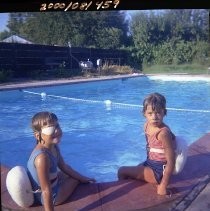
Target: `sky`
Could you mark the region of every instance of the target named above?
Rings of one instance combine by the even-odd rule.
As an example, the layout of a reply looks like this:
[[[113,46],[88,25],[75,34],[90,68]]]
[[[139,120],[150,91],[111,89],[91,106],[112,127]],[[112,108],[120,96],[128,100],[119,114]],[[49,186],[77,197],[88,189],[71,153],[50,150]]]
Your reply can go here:
[[[0,13],[0,32],[1,32],[7,29],[6,27],[8,19],[8,13]]]

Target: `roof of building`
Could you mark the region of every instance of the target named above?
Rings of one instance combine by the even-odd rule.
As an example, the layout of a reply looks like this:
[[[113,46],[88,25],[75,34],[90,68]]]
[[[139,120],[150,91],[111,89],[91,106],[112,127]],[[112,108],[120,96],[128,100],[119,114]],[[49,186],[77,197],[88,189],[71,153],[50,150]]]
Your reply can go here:
[[[1,42],[16,43],[30,44],[34,44],[33,43],[21,37],[16,35],[13,35],[9,37],[1,41]]]

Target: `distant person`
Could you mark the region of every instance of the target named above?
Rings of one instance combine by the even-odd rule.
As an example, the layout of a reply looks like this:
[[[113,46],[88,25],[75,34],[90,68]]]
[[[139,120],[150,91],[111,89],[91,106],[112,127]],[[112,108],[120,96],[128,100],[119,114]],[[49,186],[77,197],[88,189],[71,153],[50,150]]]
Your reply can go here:
[[[175,164],[175,150],[176,146],[175,137],[168,126],[162,121],[167,112],[166,107],[166,100],[164,96],[158,93],[152,93],[144,99],[143,106],[143,114],[146,119],[146,124],[145,122],[144,128],[147,146],[147,157],[146,161],[136,166],[123,166],[119,168],[118,172],[118,176],[119,180],[128,179],[137,179],[145,181],[149,183],[153,183],[157,184],[157,194],[162,195],[167,195],[171,193],[167,188],[171,176],[174,170]]]
[[[79,183],[84,183],[95,182],[95,179],[83,176],[74,170],[68,165],[64,161],[59,149],[58,145],[61,140],[62,135],[62,131],[59,124],[57,116],[53,113],[47,112],[39,112],[33,116],[32,121],[32,129],[33,129],[35,138],[37,142],[35,147],[31,154],[27,164],[28,171],[32,186],[34,190],[39,190],[35,193],[35,197],[44,207],[45,211],[50,211],[54,210],[54,205],[58,205],[64,202],[73,192]]]

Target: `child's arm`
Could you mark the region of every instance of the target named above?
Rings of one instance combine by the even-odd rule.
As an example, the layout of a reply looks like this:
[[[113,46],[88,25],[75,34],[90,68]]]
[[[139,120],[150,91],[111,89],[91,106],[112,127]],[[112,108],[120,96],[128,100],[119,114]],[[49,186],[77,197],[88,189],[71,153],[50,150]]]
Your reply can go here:
[[[48,157],[45,153],[41,153],[43,154],[38,155],[36,159],[35,160],[35,164],[37,171],[37,173],[39,180],[41,188],[44,205],[44,207],[45,211],[53,211],[54,209],[53,207],[52,192],[49,175],[50,162]]]
[[[75,179],[76,179],[83,183],[94,182],[95,182],[95,179],[94,178],[90,178],[82,175],[76,171],[64,162],[62,155],[61,155],[59,151],[59,161],[58,166],[62,172],[63,171],[66,174],[74,178]]]
[[[163,177],[160,184],[158,185],[157,192],[160,195],[166,195],[167,193],[167,187],[169,183],[170,178],[174,170],[175,162],[175,154],[173,146],[173,142],[171,133],[169,131],[163,130],[163,132],[162,130],[158,136],[158,139],[162,141],[164,147],[166,159],[167,160],[167,164],[164,171]]]

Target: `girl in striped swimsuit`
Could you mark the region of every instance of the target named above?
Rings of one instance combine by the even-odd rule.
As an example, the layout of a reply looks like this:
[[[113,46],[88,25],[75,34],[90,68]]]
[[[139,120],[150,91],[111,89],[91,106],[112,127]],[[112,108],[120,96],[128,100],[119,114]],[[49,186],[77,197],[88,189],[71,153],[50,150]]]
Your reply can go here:
[[[157,194],[162,195],[166,195],[170,193],[170,192],[167,188],[169,181],[174,169],[175,163],[175,150],[176,148],[175,137],[168,126],[162,121],[167,112],[166,107],[166,100],[164,96],[158,93],[153,93],[146,97],[143,103],[143,114],[146,119],[146,124],[145,122],[144,128],[147,146],[147,157],[146,161],[142,163],[137,166],[122,166],[118,171],[118,176],[119,180],[126,179],[130,178],[135,179],[143,180],[147,182],[157,184]]]

